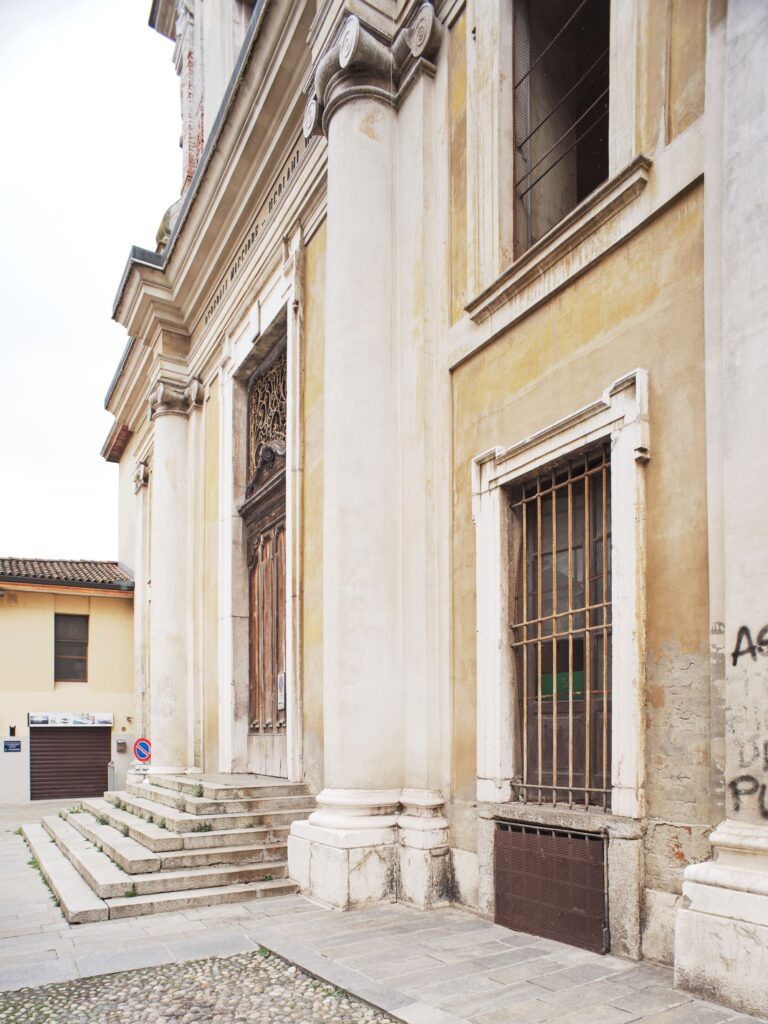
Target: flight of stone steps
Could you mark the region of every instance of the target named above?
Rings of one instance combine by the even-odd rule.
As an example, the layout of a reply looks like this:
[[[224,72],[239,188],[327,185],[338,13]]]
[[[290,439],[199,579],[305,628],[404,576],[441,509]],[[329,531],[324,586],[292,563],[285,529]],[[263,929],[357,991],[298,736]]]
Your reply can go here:
[[[70,923],[119,918],[295,893],[298,888],[287,876],[287,838],[292,821],[309,817],[315,802],[303,785],[233,775],[233,782],[209,781],[195,776],[154,776],[142,781],[129,781],[124,791],[107,792],[103,798],[86,799],[54,816],[43,817],[41,824],[23,826],[23,833],[42,873]]]

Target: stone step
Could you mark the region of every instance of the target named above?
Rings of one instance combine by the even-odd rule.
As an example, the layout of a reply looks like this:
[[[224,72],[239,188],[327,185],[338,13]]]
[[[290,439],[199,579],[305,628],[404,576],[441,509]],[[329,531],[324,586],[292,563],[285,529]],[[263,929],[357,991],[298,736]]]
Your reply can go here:
[[[297,884],[289,880],[276,879],[248,884],[235,884],[182,892],[169,892],[143,896],[110,898],[105,901],[110,918],[124,918],[173,911],[182,911],[204,906],[223,904],[270,897],[296,894],[299,890]]]
[[[270,813],[246,814],[196,815],[171,807],[155,803],[152,797],[145,799],[125,791],[115,791],[104,798],[114,800],[119,799],[126,810],[140,817],[144,817],[161,815],[168,830],[183,833],[209,830],[213,831],[265,827],[274,828],[289,827],[293,821],[306,819],[316,808],[307,806],[286,811],[277,811]]]
[[[111,801],[101,798],[90,798],[82,801],[83,805],[94,817],[106,819],[108,824],[122,832],[126,827],[130,837],[152,852],[157,853],[183,849],[185,839],[177,833],[160,827],[155,823],[150,823],[130,812],[117,809]]]
[[[98,850],[70,824],[57,816],[43,817],[43,826],[94,892],[102,899],[128,897],[129,891],[137,896],[260,881],[267,875],[279,879],[287,877],[287,862],[279,861],[242,865],[238,864],[153,872],[146,874],[129,874]]]
[[[203,787],[203,798],[211,800],[252,799],[293,796],[306,796],[310,793],[306,784],[275,781],[271,784],[234,784],[202,781],[199,777],[154,775],[148,777],[153,785],[183,794],[194,796],[199,790],[199,785]]]
[[[171,851],[205,849],[230,846],[245,846],[251,844],[268,844],[286,842],[291,826],[233,829],[205,832],[188,832],[183,834],[159,827],[156,823],[151,824],[131,812],[115,808],[112,803],[103,798],[91,798],[83,801],[83,805],[90,813],[107,820],[109,824],[120,830],[127,827],[129,836],[153,852],[162,853]]]
[[[88,812],[76,813],[61,811],[60,816],[69,823],[85,838],[104,853],[128,874],[144,874],[161,870],[161,857],[130,837],[130,830],[127,836],[110,824],[100,824],[99,819]]]
[[[36,824],[22,825],[22,832],[37,863],[43,876],[58,900],[65,919],[72,924],[92,922],[106,920],[109,915],[108,906],[89,887],[71,863],[52,840],[42,825]]]
[[[162,855],[162,870],[175,870],[183,868],[211,866],[221,864],[261,864],[266,865],[277,862],[285,862],[287,855],[287,843],[258,843],[244,846],[226,846],[178,851]]]
[[[277,811],[305,807],[312,801],[306,794],[302,794],[254,799],[243,799],[231,798],[214,800],[164,788],[149,782],[127,784],[126,791],[132,795],[168,807],[198,815],[205,815],[235,813],[270,813]]]

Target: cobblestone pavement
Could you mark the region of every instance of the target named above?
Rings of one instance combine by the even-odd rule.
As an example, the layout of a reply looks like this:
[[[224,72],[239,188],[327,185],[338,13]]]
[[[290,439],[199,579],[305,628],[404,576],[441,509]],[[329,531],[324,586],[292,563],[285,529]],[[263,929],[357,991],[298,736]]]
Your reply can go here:
[[[424,913],[397,903],[339,915],[297,895],[149,916],[71,926],[66,923],[37,872],[28,866],[29,852],[23,840],[0,821],[0,991],[22,993],[0,997],[0,1006],[19,1006],[13,1000],[27,1000],[23,1014],[6,1021],[49,1021],[58,1024],[99,1021],[158,1024],[143,1013],[126,1018],[103,1016],[75,1016],[69,1011],[33,1017],[55,993],[124,993],[127,987],[139,985],[147,1006],[157,989],[174,998],[163,977],[196,978],[200,973],[232,971],[241,979],[248,975],[243,964],[259,974],[258,948],[262,946],[305,971],[408,1024],[627,1024],[758,1024],[757,1019],[674,990],[671,970],[648,963],[635,964],[505,929],[452,906]],[[365,1010],[337,1005],[338,1016],[279,1017],[263,1005],[250,1018],[235,1015],[246,1008],[237,1001],[233,1010],[221,1009],[221,1024],[242,1021],[365,1021]],[[211,1010],[195,1018],[193,1002],[179,1019],[184,1024],[217,1019]],[[192,981],[195,997],[210,997],[203,984]],[[246,983],[234,982],[223,991],[248,991]]]
[[[144,970],[87,979],[0,994],[0,1023],[5,1024],[203,1024],[325,1024],[382,1024],[392,1019],[372,1009],[342,991],[313,978],[265,951],[222,958],[205,959]]]

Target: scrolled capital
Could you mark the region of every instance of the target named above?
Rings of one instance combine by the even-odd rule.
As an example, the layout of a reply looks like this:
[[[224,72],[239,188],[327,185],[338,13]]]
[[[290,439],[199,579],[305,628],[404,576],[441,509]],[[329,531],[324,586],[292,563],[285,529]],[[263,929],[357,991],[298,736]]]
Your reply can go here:
[[[185,386],[182,382],[161,380],[151,390],[147,400],[150,420],[156,419],[164,415],[176,415],[187,416],[191,409],[202,404],[204,393],[203,385],[198,378],[192,378]]]
[[[414,66],[424,61],[428,69],[439,48],[442,36],[442,28],[431,3],[425,2],[419,6],[411,19],[390,42],[386,42],[367,29],[356,15],[348,15],[338,40],[318,61],[303,121],[303,132],[306,139],[327,133],[330,116],[344,102],[357,96],[365,96],[396,107],[400,100],[399,86],[407,78],[412,79]]]

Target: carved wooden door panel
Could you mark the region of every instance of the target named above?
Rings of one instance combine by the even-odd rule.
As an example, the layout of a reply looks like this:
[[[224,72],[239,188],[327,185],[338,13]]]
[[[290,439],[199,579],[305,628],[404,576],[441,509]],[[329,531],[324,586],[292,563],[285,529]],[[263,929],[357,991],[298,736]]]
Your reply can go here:
[[[287,778],[286,579],[285,415],[286,361],[284,353],[265,370],[257,372],[250,384],[248,395],[248,482],[245,501],[240,511],[245,521],[249,579],[249,705],[248,770],[261,774]]]

